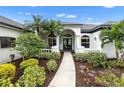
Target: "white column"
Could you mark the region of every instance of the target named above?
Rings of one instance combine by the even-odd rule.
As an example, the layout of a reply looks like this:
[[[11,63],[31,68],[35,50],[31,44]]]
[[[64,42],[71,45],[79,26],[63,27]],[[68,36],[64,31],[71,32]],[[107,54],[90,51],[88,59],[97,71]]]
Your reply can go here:
[[[82,46],[81,45],[81,39],[80,35],[76,35],[75,38],[75,47],[76,47],[75,51],[76,53],[83,52],[84,52],[84,50]]]
[[[59,50],[59,36],[57,36],[56,40],[57,38],[57,46]]]

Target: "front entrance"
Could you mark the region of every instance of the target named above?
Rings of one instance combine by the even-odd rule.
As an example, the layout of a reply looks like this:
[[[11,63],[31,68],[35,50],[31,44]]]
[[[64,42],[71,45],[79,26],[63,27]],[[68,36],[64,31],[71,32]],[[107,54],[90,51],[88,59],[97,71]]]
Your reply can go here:
[[[72,50],[72,38],[63,38],[63,49],[66,50]]]

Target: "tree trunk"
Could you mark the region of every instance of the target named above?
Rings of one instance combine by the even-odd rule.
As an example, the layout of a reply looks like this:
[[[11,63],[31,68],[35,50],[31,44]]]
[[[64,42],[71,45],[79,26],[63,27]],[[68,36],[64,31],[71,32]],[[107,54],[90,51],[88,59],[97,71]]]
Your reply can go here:
[[[116,61],[119,62],[119,52],[117,48],[115,46],[116,57]]]
[[[38,36],[39,34],[39,27],[37,27],[37,32],[36,32]]]

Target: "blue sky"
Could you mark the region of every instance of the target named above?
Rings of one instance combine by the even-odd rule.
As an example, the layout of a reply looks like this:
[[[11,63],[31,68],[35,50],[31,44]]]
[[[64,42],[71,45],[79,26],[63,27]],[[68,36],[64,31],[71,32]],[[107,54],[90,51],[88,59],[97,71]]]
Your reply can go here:
[[[124,19],[124,7],[120,7],[106,6],[60,6],[62,7],[56,6],[38,6],[0,6],[0,15],[7,17],[16,21],[19,22],[23,23],[25,19],[26,20],[31,20],[31,14],[40,14],[44,19],[47,18],[60,20],[64,22],[71,22],[88,23],[93,23],[97,24],[106,22],[107,21],[119,21]]]

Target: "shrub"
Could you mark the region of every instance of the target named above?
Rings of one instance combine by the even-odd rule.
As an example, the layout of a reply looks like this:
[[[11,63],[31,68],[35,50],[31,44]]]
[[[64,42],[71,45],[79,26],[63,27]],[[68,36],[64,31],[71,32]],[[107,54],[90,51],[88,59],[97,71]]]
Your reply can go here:
[[[37,57],[37,55],[38,55],[40,51],[38,51],[45,47],[44,44],[45,46],[45,42],[38,36],[32,33],[26,33],[22,35],[17,38],[15,44],[16,42],[16,50],[22,55],[28,58]]]
[[[76,61],[85,62],[87,61],[89,57],[88,53],[77,53],[73,55],[73,56]]]
[[[106,55],[104,53],[96,52],[92,52],[88,53],[89,56],[88,60],[89,64],[90,62],[91,64],[94,68],[98,67],[102,67],[105,68],[106,67],[107,59]]]
[[[24,69],[30,66],[34,66],[39,64],[37,59],[35,59],[31,58],[31,59],[26,60],[21,63],[20,66],[20,67]]]
[[[4,79],[2,78],[6,79],[8,78],[12,79],[13,78],[15,74],[16,68],[13,64],[1,64],[0,67],[0,79]]]
[[[57,67],[57,65],[56,61],[51,59],[51,61],[50,59],[47,63],[47,67],[49,71],[55,71]]]
[[[102,84],[103,85],[107,87],[117,87],[124,86],[124,78],[120,78],[118,77],[114,74],[112,73],[115,73],[111,70],[107,70],[104,75],[103,75],[96,77],[96,83]]]
[[[0,80],[0,87],[12,87],[15,86],[11,83],[11,79],[9,78],[5,79],[3,78],[1,79]]]
[[[107,58],[105,54],[100,52],[89,52],[87,53],[78,53],[73,55],[75,60],[78,61],[82,62],[86,62],[86,61],[90,63],[94,68],[98,67],[102,67],[105,68],[107,64],[106,65],[107,59]]]
[[[45,76],[45,72],[43,67],[38,66],[34,65],[36,66],[32,66],[28,67],[24,70],[24,74],[18,79],[20,80],[17,80],[16,85],[17,87],[21,86],[22,87],[34,87],[43,85],[46,77]]]
[[[41,58],[45,58],[50,60],[51,59],[59,59],[61,55],[59,54],[61,53],[53,52],[41,52],[40,55]]]
[[[112,67],[116,67],[123,68],[124,66],[124,62],[117,62],[114,60],[111,61],[110,59],[107,63],[107,66]]]

